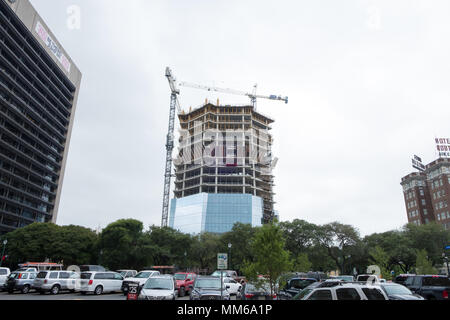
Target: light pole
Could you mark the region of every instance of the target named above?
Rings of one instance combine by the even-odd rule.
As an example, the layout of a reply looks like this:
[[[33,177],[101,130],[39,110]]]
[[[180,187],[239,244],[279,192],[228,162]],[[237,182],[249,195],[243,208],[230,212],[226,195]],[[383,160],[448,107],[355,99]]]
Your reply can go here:
[[[184,251],[184,263],[186,271],[187,273],[188,270],[186,261],[187,257],[187,253],[188,252]]]
[[[232,270],[231,265],[231,252],[232,244],[230,243],[228,243],[228,257],[229,265],[229,269]]]
[[[2,253],[0,261],[0,268],[2,265],[3,259],[7,243],[8,243],[7,239],[6,238],[3,242],[3,246]]]

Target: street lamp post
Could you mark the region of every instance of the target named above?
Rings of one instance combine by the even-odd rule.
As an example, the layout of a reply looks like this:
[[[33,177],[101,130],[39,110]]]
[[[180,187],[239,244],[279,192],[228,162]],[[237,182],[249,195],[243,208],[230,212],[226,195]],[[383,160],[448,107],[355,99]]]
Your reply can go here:
[[[229,265],[229,269],[232,270],[231,265],[231,252],[232,244],[230,243],[228,243],[228,257]]]
[[[7,243],[8,243],[7,239],[6,238],[3,242],[3,246],[2,253],[0,261],[0,268],[2,265],[3,259]]]
[[[187,251],[184,251],[184,263],[186,271],[187,273],[188,270],[186,261],[187,257]]]

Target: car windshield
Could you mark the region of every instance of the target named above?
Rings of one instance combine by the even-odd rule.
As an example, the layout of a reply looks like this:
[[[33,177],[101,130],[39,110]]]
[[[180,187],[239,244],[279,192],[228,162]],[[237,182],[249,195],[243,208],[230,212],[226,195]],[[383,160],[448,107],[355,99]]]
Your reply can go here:
[[[5,269],[0,269],[0,275],[7,275],[7,270]]]
[[[407,288],[401,285],[385,285],[383,287],[389,296],[390,295],[412,295],[412,292]]]
[[[187,274],[175,274],[175,276],[174,276],[176,280],[185,280],[187,276]]]
[[[161,290],[174,290],[174,284],[172,279],[170,278],[165,279],[163,278],[149,278],[144,287],[144,289]]]
[[[424,277],[423,280],[423,286],[442,286],[447,287],[445,286],[450,286],[450,279],[446,277],[439,277],[435,276],[437,277]]]
[[[81,273],[80,278],[83,279],[90,279],[92,274],[90,273]]]
[[[355,281],[354,280],[353,276],[335,276],[337,277],[333,277],[333,279],[337,279],[349,282]]]
[[[219,277],[221,276],[222,273],[224,277],[227,276],[227,272],[225,271],[216,271],[210,276]]]
[[[301,300],[311,292],[314,290],[312,289],[307,288],[301,291],[295,296],[294,296],[293,300]]]
[[[204,289],[208,288],[213,289],[220,289],[221,287],[221,283],[220,279],[198,279],[195,284],[195,288]]]
[[[245,291],[248,292],[262,292],[266,293],[270,292],[270,286],[267,284],[257,284],[247,283],[246,286]]]
[[[140,272],[134,277],[137,278],[148,278],[152,276],[153,272]]]

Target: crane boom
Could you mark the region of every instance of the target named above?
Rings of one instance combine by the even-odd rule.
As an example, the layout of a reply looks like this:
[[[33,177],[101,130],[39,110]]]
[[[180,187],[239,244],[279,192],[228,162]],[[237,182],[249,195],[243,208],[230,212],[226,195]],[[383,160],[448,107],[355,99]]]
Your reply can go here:
[[[256,95],[256,84],[255,87],[255,92],[249,93],[242,91],[227,88],[227,89],[223,88],[213,87],[186,82],[182,82],[178,84],[181,86],[193,88],[207,91],[211,91],[230,94],[237,95],[245,96],[249,97],[255,106],[257,99],[265,99],[283,101],[287,104],[288,102],[288,98],[286,95],[285,97],[278,95]]]

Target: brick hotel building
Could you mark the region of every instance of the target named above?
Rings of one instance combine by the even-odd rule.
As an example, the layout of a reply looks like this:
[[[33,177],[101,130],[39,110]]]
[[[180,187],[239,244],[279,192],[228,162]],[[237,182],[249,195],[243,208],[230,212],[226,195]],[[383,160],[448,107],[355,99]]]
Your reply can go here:
[[[443,225],[445,229],[450,230],[450,158],[440,158],[425,166],[425,171],[412,173],[402,178],[401,184],[403,188],[405,204],[409,223],[413,223],[417,225],[426,224],[430,222],[435,222]]]

